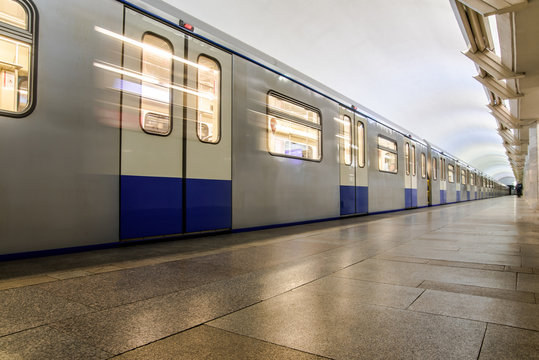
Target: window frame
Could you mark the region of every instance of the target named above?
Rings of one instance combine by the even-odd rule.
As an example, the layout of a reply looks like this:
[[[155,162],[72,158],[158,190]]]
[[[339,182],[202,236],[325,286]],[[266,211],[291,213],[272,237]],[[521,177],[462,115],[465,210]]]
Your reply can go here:
[[[320,132],[319,145],[320,159],[314,159],[301,157],[272,152],[269,147],[270,147],[269,136],[270,138],[270,131],[266,123],[266,126],[267,137],[266,137],[268,153],[273,156],[289,158],[320,163],[323,159],[323,123],[321,111],[317,108],[280,93],[270,89],[266,94],[266,122],[270,116],[274,116],[283,120],[315,129]],[[284,112],[277,111],[270,109],[269,102],[269,96],[273,96],[296,105],[317,113],[319,120],[319,124],[311,122],[288,115]]]
[[[437,162],[438,162],[436,157],[434,156],[433,155],[431,163],[432,175],[432,180],[438,180],[438,171]]]
[[[398,145],[397,140],[392,139],[386,136],[378,134],[377,139],[377,150],[378,150],[382,150],[393,154],[396,156],[396,169],[394,172],[390,171],[382,170],[380,168],[380,155],[379,151],[378,152],[378,171],[395,175],[399,173],[398,154]],[[391,142],[395,144],[395,149],[392,149],[379,144],[379,140],[380,138]]]
[[[36,5],[30,0],[14,0],[24,8],[28,17],[28,29],[23,29],[7,23],[0,21],[0,35],[14,40],[27,43],[30,48],[30,60],[28,72],[29,73],[28,90],[28,106],[22,111],[9,111],[0,109],[0,116],[15,118],[22,118],[31,114],[34,110],[37,104],[37,80],[38,73],[37,58],[39,33],[38,35],[39,15]]]
[[[342,130],[340,141],[342,148],[341,146],[340,156],[342,156],[342,164],[346,166],[351,166],[353,162],[353,153],[352,148],[353,142],[353,138],[352,134],[353,130],[352,118],[346,114],[342,114],[340,120],[344,122],[341,124]],[[344,138],[345,134],[345,130],[346,122],[348,123],[349,129],[349,135],[348,140]],[[346,140],[349,144],[348,148],[349,158],[349,163],[346,162]]]
[[[410,155],[411,157],[410,148],[410,144],[407,140],[405,143],[405,171],[406,175],[410,175],[411,169],[411,160]]]
[[[426,177],[427,179],[427,161],[426,154],[423,152],[422,151],[420,156],[421,158],[421,178],[425,179]]]
[[[416,167],[417,167],[416,154],[416,148],[415,144],[412,144],[411,146],[412,168],[412,176],[414,176],[414,178],[417,174]]]
[[[142,126],[142,103],[143,99],[142,90],[139,99],[139,125],[141,130],[145,133],[149,135],[153,135],[157,136],[166,137],[172,133],[174,125],[173,116],[173,103],[174,95],[173,90],[171,87],[169,90],[170,99],[169,104],[169,117],[170,125],[169,132],[165,134],[156,133],[148,131]],[[159,34],[155,33],[151,31],[145,31],[141,37],[141,43],[143,43],[145,35],[150,35],[160,39],[167,43],[170,46],[171,54],[174,54],[174,47],[171,41],[165,37]],[[143,70],[144,49],[142,49],[140,56],[140,74],[144,75]],[[170,84],[174,84],[174,73],[175,75],[174,61],[171,60],[171,73]],[[140,80],[141,88],[144,81]]]
[[[356,126],[356,138],[358,150],[357,155],[357,165],[360,169],[365,167],[366,159],[366,153],[365,138],[366,140],[365,131],[365,126],[364,122],[358,120]],[[361,125],[362,131],[362,135],[361,142],[362,146],[360,149],[359,142],[360,139],[359,134],[359,129]],[[361,163],[360,165],[360,161],[361,159]]]
[[[209,55],[204,53],[200,53],[197,58],[197,65],[201,57],[204,57],[215,62],[215,63],[219,69],[219,103],[218,101],[219,109],[219,120],[218,118],[219,130],[218,139],[216,142],[206,141],[202,140],[199,135],[199,105],[197,97],[196,120],[196,125],[195,123],[196,131],[196,135],[199,141],[205,144],[218,145],[222,138],[222,77],[222,68],[220,63],[218,59]],[[201,71],[197,68],[197,91],[199,91],[199,72]]]
[[[451,183],[455,183],[455,166],[452,164],[448,164],[448,182]],[[451,181],[449,174],[452,174],[453,181]],[[453,169],[451,170],[450,171],[450,166]]]

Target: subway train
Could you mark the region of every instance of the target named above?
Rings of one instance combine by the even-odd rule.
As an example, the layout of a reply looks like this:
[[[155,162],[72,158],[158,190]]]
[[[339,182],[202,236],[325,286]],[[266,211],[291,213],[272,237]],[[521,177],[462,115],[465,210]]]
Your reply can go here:
[[[241,231],[438,205],[493,197],[507,194],[505,186],[463,162],[358,105],[357,103],[162,1],[71,0],[68,7],[64,0],[0,0],[0,67],[2,82],[0,97],[0,200],[0,256],[4,259],[116,245],[135,240],[147,240],[224,231]]]

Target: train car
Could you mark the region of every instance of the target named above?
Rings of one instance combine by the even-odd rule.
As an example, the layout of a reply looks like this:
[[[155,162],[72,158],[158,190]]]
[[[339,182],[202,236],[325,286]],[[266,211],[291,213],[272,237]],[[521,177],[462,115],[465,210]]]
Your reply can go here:
[[[132,241],[259,228],[440,204],[450,184],[439,185],[438,168],[442,157],[444,174],[446,157],[419,138],[362,108],[358,109],[353,101],[159,0],[150,2],[117,0],[71,1],[69,7],[61,0],[0,0],[0,73],[3,83],[0,94],[0,166],[5,170],[0,178],[1,211],[0,224],[0,254],[5,258],[58,249],[80,249]],[[476,189],[464,188],[465,175],[461,174],[460,200]],[[502,185],[494,184],[498,196]]]

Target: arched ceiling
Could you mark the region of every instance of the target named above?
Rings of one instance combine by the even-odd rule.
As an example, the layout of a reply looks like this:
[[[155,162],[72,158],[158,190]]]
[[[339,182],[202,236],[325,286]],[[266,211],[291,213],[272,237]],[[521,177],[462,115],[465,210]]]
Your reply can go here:
[[[467,47],[449,0],[289,0],[285,1],[265,0],[165,0],[170,4],[296,69],[341,93],[497,179],[510,183],[514,180],[502,139],[496,132],[497,124],[485,105],[488,101],[482,85],[472,78],[478,74],[474,63],[462,54]]]

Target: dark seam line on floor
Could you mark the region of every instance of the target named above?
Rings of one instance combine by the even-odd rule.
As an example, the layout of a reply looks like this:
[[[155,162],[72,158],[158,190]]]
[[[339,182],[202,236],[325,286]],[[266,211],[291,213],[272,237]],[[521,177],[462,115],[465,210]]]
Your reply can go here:
[[[204,323],[199,326],[206,326],[232,334],[239,336],[244,337],[262,342],[280,347],[303,353],[308,354],[325,359],[330,360],[334,360],[334,358],[330,358],[319,354],[313,353],[307,351],[294,348],[262,339],[257,338],[253,336],[241,334],[230,330],[217,327],[207,323]]]
[[[485,324],[485,328],[481,343],[478,354],[476,360],[479,360],[482,349],[484,343],[485,337],[486,339],[486,334],[488,327],[489,323],[488,322]]]
[[[87,345],[92,348],[100,350],[109,355],[114,356],[112,353],[92,344],[79,337],[76,335],[53,326],[51,325],[57,322],[51,322],[53,323],[48,323],[35,326],[18,331],[5,335],[0,336],[0,339],[13,335],[25,332],[31,330],[38,329],[44,327],[48,327],[67,337],[72,339],[77,340]]]
[[[373,283],[389,285],[402,287],[406,287],[414,289],[418,287],[419,286],[415,286],[399,284],[384,282],[374,280],[358,279],[350,277],[334,275],[332,274],[331,276],[338,278],[353,280],[368,282]]]
[[[413,302],[409,304],[404,310],[409,310],[410,307],[424,294],[427,290],[428,289],[423,289],[423,291],[412,301]]]
[[[539,330],[532,329],[528,328],[520,327],[514,325],[510,325],[491,321],[478,320],[474,319],[466,318],[458,316],[452,316],[443,314],[433,313],[425,311],[417,310],[408,310],[414,312],[432,315],[436,316],[440,316],[448,318],[465,320],[468,321],[481,323],[485,323],[502,326],[507,327],[534,332],[539,332]]]

